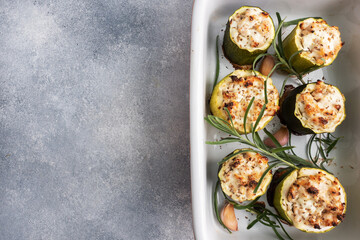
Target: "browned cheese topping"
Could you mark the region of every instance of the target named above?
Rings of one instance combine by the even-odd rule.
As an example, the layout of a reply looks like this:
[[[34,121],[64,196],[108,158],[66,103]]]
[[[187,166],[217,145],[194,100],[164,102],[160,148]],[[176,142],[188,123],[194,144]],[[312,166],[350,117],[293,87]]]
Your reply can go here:
[[[266,176],[266,179],[264,179],[256,194],[253,193],[254,190],[263,173],[268,167],[268,159],[260,154],[253,152],[248,152],[246,153],[241,153],[232,158],[224,163],[223,163],[221,171],[219,173],[219,177],[221,181],[221,186],[224,192],[231,198],[237,201],[241,202],[254,199],[254,198],[263,194],[266,190],[266,185],[271,179],[271,175],[270,171]]]
[[[219,88],[222,93],[223,101],[221,108],[223,109],[227,107],[231,115],[235,128],[242,130],[244,129],[244,119],[245,113],[252,98],[255,98],[247,117],[246,127],[248,132],[250,129],[250,125],[255,123],[265,102],[264,95],[264,79],[259,76],[248,76],[244,77],[232,76]],[[279,96],[276,88],[267,81],[267,93],[268,103],[264,115],[261,120],[257,130],[262,126],[263,126],[275,115],[279,108],[278,103]]]
[[[310,228],[319,229],[335,226],[344,218],[345,207],[344,196],[338,179],[334,178],[334,180],[327,178],[325,174],[319,171],[316,175],[304,176],[296,179],[296,180],[291,186],[288,192],[287,198],[288,204],[287,202],[288,211],[290,215],[296,223],[310,227]]]
[[[310,18],[299,24],[300,28],[297,30],[297,34],[300,36],[298,46],[300,42],[301,49],[305,50],[300,54],[310,60],[315,64],[321,65],[322,64],[330,64],[336,56],[340,50],[343,45],[341,41],[339,28],[335,26],[332,27],[327,24],[325,20],[321,19],[316,19]]]
[[[315,84],[308,84],[307,86],[301,93],[297,95],[296,103],[299,111],[295,113],[298,118],[309,128],[316,132],[318,131],[325,132],[333,132],[338,124],[342,121],[345,116],[344,100],[343,96],[339,90],[335,87],[331,85],[326,84],[320,80]]]
[[[257,8],[248,8],[238,12],[230,18],[230,34],[233,40],[240,48],[249,49],[253,49],[262,48],[265,44],[269,45],[271,42],[274,35],[274,29],[271,18],[268,13],[261,10]]]

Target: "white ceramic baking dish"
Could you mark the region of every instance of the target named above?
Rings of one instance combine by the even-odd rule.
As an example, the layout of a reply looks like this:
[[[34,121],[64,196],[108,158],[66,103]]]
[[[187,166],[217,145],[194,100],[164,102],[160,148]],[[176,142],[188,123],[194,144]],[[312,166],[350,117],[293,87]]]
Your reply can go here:
[[[237,212],[240,231],[230,234],[218,224],[213,208],[212,192],[216,181],[217,162],[237,147],[237,145],[207,146],[205,140],[215,140],[224,135],[204,122],[204,118],[209,112],[208,101],[214,80],[216,59],[215,54],[216,36],[220,34],[220,42],[222,42],[223,31],[228,18],[235,10],[244,5],[260,7],[270,13],[276,25],[276,12],[280,12],[281,16],[291,20],[297,18],[311,16],[322,16],[329,24],[338,26],[341,32],[341,36],[345,44],[338,57],[332,65],[309,75],[307,79],[313,80],[320,79],[324,76],[327,82],[338,86],[346,98],[346,109],[347,117],[341,126],[337,128],[335,135],[344,137],[334,151],[335,160],[330,169],[340,180],[346,189],[348,197],[348,209],[344,222],[330,232],[322,234],[312,234],[304,233],[291,227],[287,227],[290,234],[294,239],[360,239],[360,181],[359,177],[360,161],[360,43],[360,0],[302,0],[298,1],[274,0],[261,1],[217,0],[195,0],[193,10],[191,48],[190,118],[192,199],[193,211],[194,234],[197,240],[226,239],[277,239],[271,230],[259,224],[250,230],[245,230],[249,220],[245,217],[250,217],[245,211]],[[234,70],[231,65],[221,56],[219,80]],[[296,152],[301,155],[305,154],[304,148],[308,137],[296,137],[292,144],[297,146]],[[283,75],[275,74],[272,78],[278,88],[281,86]],[[270,123],[270,127],[276,128],[279,122],[276,118]]]

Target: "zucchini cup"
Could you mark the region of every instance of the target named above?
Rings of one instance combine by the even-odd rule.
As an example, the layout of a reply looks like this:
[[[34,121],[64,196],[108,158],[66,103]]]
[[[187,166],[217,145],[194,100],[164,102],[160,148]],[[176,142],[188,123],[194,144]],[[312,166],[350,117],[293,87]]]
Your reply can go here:
[[[292,225],[302,231],[314,233],[321,233],[329,231],[339,224],[345,216],[346,206],[346,194],[344,189],[337,178],[323,170],[311,168],[303,168],[293,171],[284,178],[275,189],[274,205],[280,215]]]
[[[256,193],[253,192],[258,183],[262,175],[268,167],[268,158],[259,154],[255,152],[243,152],[236,155],[225,162],[221,165],[218,173],[218,177],[220,181],[222,190],[228,197],[237,202],[241,202],[253,200],[259,196],[263,195],[266,192],[267,188],[271,181],[272,177],[271,170],[266,174],[261,184]],[[240,150],[236,150],[234,153],[238,152]]]
[[[342,123],[346,116],[345,111],[345,98],[338,88],[329,84],[327,84],[319,80],[315,83],[311,83],[300,86],[294,89],[284,100],[281,106],[280,117],[282,120],[292,131],[302,135],[307,134],[330,133],[335,131],[336,127]]]
[[[225,109],[225,106],[229,111],[235,127],[240,134],[244,133],[244,119],[246,111],[251,100],[254,96],[254,101],[248,113],[246,121],[246,130],[248,134],[251,129],[251,124],[255,124],[256,120],[260,113],[262,107],[265,102],[264,93],[264,82],[267,77],[258,72],[249,70],[236,70],[224,78],[215,86],[210,101],[210,107],[212,114],[229,122],[231,122]],[[273,84],[271,78],[268,78],[267,83],[267,93],[268,103],[265,111],[255,131],[257,131],[265,127],[275,115],[279,108],[278,104],[279,100],[279,95],[277,90]]]
[[[243,6],[237,10],[229,17],[224,36],[223,47],[224,53],[229,61],[236,65],[248,65],[252,64],[256,57],[260,54],[266,52],[273,40],[275,35],[275,28],[272,19],[268,13],[257,7]]]
[[[291,64],[298,73],[303,73],[310,70],[313,67],[324,67],[329,65],[334,61],[343,45],[338,27],[334,26],[329,26],[325,20],[321,19],[308,18],[300,22],[285,39],[283,45],[285,57],[289,60],[291,56],[295,55],[291,60]],[[295,54],[299,51],[303,51],[298,54]]]

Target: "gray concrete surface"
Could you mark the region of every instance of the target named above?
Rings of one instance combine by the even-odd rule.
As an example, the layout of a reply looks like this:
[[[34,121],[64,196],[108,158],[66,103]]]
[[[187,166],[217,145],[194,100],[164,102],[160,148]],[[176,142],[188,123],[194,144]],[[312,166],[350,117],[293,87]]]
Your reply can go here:
[[[16,0],[10,1],[0,0],[0,240],[32,239],[193,239],[190,192],[189,145],[189,61],[192,0],[110,0],[94,1],[88,0],[34,1]]]

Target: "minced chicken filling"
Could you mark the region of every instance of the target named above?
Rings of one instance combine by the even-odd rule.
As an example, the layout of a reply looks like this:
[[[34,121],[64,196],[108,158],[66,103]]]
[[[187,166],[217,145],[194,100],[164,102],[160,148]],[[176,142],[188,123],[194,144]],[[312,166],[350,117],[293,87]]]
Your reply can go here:
[[[337,26],[329,26],[324,19],[316,19],[310,18],[300,23],[299,28],[297,31],[297,35],[299,36],[298,43],[304,51],[301,54],[301,56],[305,57],[314,63],[319,65],[324,64],[328,65],[333,61],[340,50],[343,44],[340,37],[340,32]]]
[[[259,76],[248,76],[240,77],[236,75],[232,75],[222,83],[219,89],[223,99],[222,104],[218,109],[222,109],[224,115],[228,116],[224,108],[228,108],[232,118],[235,128],[244,131],[244,117],[247,109],[252,97],[254,97],[254,101],[247,116],[246,127],[248,133],[251,125],[255,123],[265,102],[264,93],[264,79]],[[275,88],[270,79],[267,80],[267,93],[268,103],[263,116],[257,128],[257,130],[263,126],[275,115],[279,108],[278,103],[279,95],[277,89]]]
[[[337,178],[332,179],[327,178],[326,174],[319,171],[317,174],[300,177],[293,183],[289,189],[287,196],[286,207],[287,214],[293,221],[295,225],[308,226],[311,230],[311,228],[319,230],[336,226],[344,219],[345,206],[344,193]]]
[[[298,119],[302,122],[304,126],[311,129],[315,132],[331,132],[335,131],[336,126],[344,119],[345,115],[344,102],[344,98],[340,91],[335,87],[331,85],[325,83],[321,81],[318,81],[314,84],[308,84],[306,88],[296,97],[296,109],[299,110],[294,112]]]
[[[254,190],[263,173],[268,167],[268,159],[260,154],[253,152],[247,152],[245,153],[241,153],[230,159],[223,164],[219,176],[221,183],[222,190],[231,198],[237,201],[241,202],[254,199],[254,198],[263,194],[266,190],[266,183],[268,183],[267,179],[272,176],[271,175],[270,171],[266,176],[258,190],[256,194],[253,193]]]
[[[268,13],[263,11],[258,8],[248,8],[245,10],[236,12],[229,20],[230,26],[230,35],[232,39],[240,48],[249,49],[256,49],[266,47],[270,44],[273,38],[274,34],[274,27],[271,19]]]

